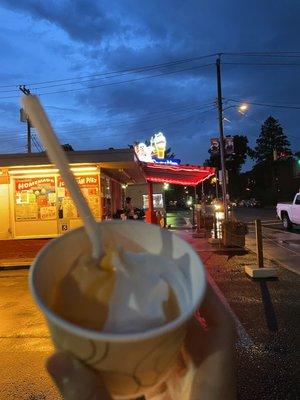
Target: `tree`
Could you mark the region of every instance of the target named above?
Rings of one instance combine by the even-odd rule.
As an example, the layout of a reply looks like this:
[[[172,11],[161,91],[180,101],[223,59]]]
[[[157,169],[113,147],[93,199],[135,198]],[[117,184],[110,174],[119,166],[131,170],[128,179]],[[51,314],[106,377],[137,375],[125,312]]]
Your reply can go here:
[[[62,147],[64,151],[74,151],[73,147],[71,146],[73,145],[66,143],[68,144],[63,144]]]
[[[289,156],[292,154],[290,147],[290,143],[287,137],[284,133],[282,128],[278,120],[271,116],[269,116],[261,127],[261,132],[256,142],[255,152],[254,156],[258,163],[268,163],[268,165],[272,164],[280,155]]]
[[[286,170],[289,169],[292,153],[290,147],[290,143],[283,130],[278,120],[271,116],[269,116],[262,125],[260,134],[256,142],[256,146],[254,150],[254,158],[256,159],[256,163],[251,171],[255,182],[255,187],[253,190],[253,195],[259,199],[265,204],[276,204],[277,201],[282,198],[282,177],[284,173],[287,180]],[[288,193],[288,187],[283,192]]]

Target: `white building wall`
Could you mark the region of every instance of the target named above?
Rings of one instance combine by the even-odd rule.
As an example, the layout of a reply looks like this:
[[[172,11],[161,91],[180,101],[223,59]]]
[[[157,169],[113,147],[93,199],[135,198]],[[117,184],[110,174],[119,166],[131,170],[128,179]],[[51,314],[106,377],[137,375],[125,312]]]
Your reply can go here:
[[[10,222],[10,212],[9,191],[9,184],[0,184],[0,240],[3,239],[10,239],[11,237]]]
[[[148,195],[148,191],[147,184],[134,184],[132,185],[128,185],[126,189],[125,197],[131,197],[133,206],[139,208],[143,208],[143,195]],[[163,194],[164,197],[164,195],[163,184],[153,184],[153,194]]]

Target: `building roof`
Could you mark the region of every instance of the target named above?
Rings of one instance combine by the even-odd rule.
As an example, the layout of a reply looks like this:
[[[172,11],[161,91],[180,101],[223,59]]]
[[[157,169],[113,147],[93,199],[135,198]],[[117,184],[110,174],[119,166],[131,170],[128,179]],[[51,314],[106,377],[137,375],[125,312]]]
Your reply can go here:
[[[121,163],[136,162],[136,157],[133,149],[111,149],[109,150],[95,150],[73,151],[66,151],[65,153],[70,163],[110,163],[112,166],[117,163],[119,167]],[[46,152],[41,152],[37,153],[28,153],[6,154],[0,154],[0,167],[18,166],[39,165],[47,165],[51,164]]]
[[[105,174],[122,183],[145,183],[145,179],[138,160],[133,149],[110,149],[108,150],[95,150],[73,151],[66,151],[65,153],[70,164],[97,164]],[[46,152],[42,152],[38,153],[0,154],[0,168],[8,168],[9,170],[13,168],[47,166],[53,165],[49,159]]]
[[[93,150],[77,151],[66,151],[65,153],[70,164],[95,164],[108,176],[121,183],[147,183],[145,181],[161,183],[169,183],[194,186],[215,174],[215,169],[211,167],[204,167],[185,165],[179,165],[157,164],[140,162],[137,158],[134,149],[126,149]],[[0,168],[4,168],[8,170],[25,167],[30,167],[35,168],[43,166],[53,166],[45,152],[38,153],[0,154]]]

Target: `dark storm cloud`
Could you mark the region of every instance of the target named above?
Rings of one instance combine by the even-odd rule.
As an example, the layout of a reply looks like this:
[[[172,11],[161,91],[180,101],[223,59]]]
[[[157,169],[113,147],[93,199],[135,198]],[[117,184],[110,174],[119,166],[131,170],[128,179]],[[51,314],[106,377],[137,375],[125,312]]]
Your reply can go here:
[[[113,19],[106,16],[99,3],[99,2],[91,0],[71,0],[63,1],[55,0],[49,1],[23,0],[2,0],[2,4],[12,10],[22,12],[30,16],[35,19],[48,21],[49,23],[54,24],[65,31],[73,40],[81,41],[90,44],[100,44],[103,38],[109,35],[114,35],[118,33],[120,29],[120,25]]]
[[[108,1],[97,2],[93,1],[64,1],[56,2],[7,0],[1,2],[8,8],[32,17],[36,22],[47,21],[67,33],[72,41],[56,44],[57,54],[62,58],[66,48],[71,55],[74,50],[72,61],[64,77],[73,76],[75,72],[82,75],[149,65],[219,52],[264,51],[299,51],[300,2],[289,0],[258,0],[248,1],[222,0],[182,1],[178,0],[152,1],[122,0],[112,3]],[[70,127],[86,129],[85,134],[65,134],[64,139],[74,140],[77,146],[126,145],[131,140],[148,138],[156,129],[164,130],[175,153],[187,162],[201,163],[206,158],[210,137],[217,135],[216,111],[200,109],[193,112],[184,112],[182,107],[191,108],[214,100],[216,96],[215,65],[209,67],[113,86],[104,87],[61,95],[61,99],[66,99],[66,109],[71,98],[76,101],[75,107],[94,115],[92,122],[87,121],[83,114],[76,124],[72,122],[72,115],[66,117],[56,114],[63,125],[69,122]],[[269,62],[266,58],[255,58],[224,56],[222,68],[224,108],[232,104],[225,101],[231,98],[256,102],[300,104],[299,67],[256,66],[230,65],[224,63],[241,62]],[[253,145],[259,132],[261,123],[271,114],[280,119],[288,132],[296,137],[299,123],[296,111],[252,106],[246,116],[239,115],[234,108],[227,109],[226,116],[230,121],[225,124],[225,134],[247,134]],[[216,61],[214,57],[183,65],[182,69]],[[170,68],[160,68],[146,75],[170,71]],[[142,74],[131,74],[129,78],[139,78]],[[173,112],[163,112],[173,107]],[[59,75],[51,79],[60,79]],[[95,124],[95,129],[88,129]]]

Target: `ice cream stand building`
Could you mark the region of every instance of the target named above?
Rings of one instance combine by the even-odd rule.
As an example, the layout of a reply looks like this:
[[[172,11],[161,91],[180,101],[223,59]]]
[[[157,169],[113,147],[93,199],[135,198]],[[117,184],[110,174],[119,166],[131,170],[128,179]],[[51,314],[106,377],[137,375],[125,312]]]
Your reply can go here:
[[[0,239],[52,237],[79,226],[82,224],[75,206],[57,170],[50,162],[46,154],[46,153],[19,154],[0,155]],[[134,150],[127,149],[111,150],[73,151],[67,152],[69,163],[79,185],[96,219],[99,220],[112,218],[113,214],[122,207],[122,184],[145,183],[144,174],[137,159]]]
[[[142,147],[148,159],[143,159],[138,149],[120,149],[77,151],[70,151],[66,153],[72,170],[81,189],[96,219],[100,220],[113,218],[116,211],[122,208],[127,189],[131,193],[136,193],[135,206],[141,206],[148,209],[146,222],[156,222],[154,207],[159,208],[159,202],[155,196],[162,194],[162,183],[169,183],[188,185],[196,185],[214,174],[214,169],[209,167],[202,167],[178,165],[177,161],[164,159],[166,142],[161,133],[153,137],[151,146],[155,146],[156,152],[150,154],[148,150]],[[59,172],[50,162],[45,152],[25,154],[1,154],[0,159],[0,239],[22,239],[54,237],[82,225],[78,212],[60,176]],[[137,203],[142,199],[143,203]]]

